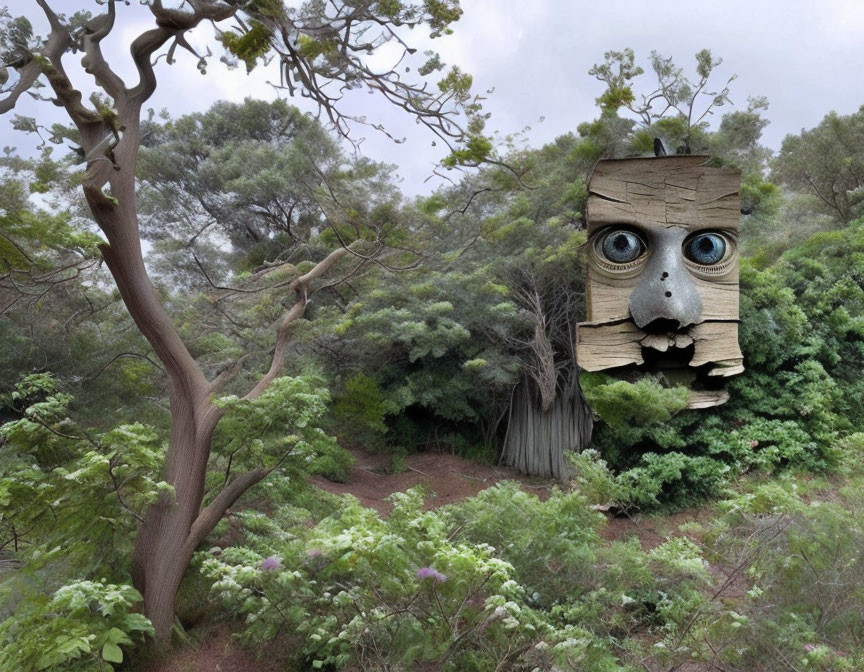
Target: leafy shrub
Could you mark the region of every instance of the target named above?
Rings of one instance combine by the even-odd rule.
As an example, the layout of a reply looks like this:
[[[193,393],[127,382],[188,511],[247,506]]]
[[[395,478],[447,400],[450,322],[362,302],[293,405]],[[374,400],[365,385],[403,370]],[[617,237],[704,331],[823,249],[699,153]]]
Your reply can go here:
[[[864,611],[860,608],[864,600],[864,528],[861,523],[861,502],[826,502],[817,500],[807,504],[797,497],[793,488],[769,482],[724,503],[726,513],[705,538],[713,560],[731,569],[733,580],[747,584],[746,594],[736,600],[734,611],[719,620],[708,630],[712,649],[719,662],[735,669],[757,669],[770,672],[790,669],[790,663],[803,670],[849,671],[861,669],[864,664]]]
[[[624,467],[628,460],[638,459],[638,445],[667,444],[671,441],[680,444],[681,440],[670,426],[670,420],[687,405],[688,388],[682,386],[667,388],[656,377],[646,376],[633,383],[616,379],[604,374],[588,373],[581,376],[583,390],[586,400],[603,421],[595,435],[593,443],[610,463],[619,468]]]
[[[213,592],[247,615],[247,636],[259,641],[269,641],[291,631],[302,639],[295,653],[314,669],[329,665],[342,667],[355,660],[392,669],[413,669],[416,663],[435,660],[447,669],[461,669],[461,656],[486,657],[471,644],[478,636],[506,651],[513,641],[534,643],[537,617],[517,603],[521,589],[512,579],[513,567],[494,556],[492,547],[450,542],[447,528],[437,514],[423,511],[420,491],[394,494],[395,508],[387,522],[346,497],[338,514],[324,519],[302,539],[287,543],[281,553],[266,557],[249,549],[227,549],[217,558],[209,557],[203,560],[203,571],[214,580]]]
[[[388,428],[384,421],[386,406],[383,396],[374,378],[359,372],[345,381],[343,392],[335,397],[331,409],[335,426],[335,433],[350,444],[357,443],[369,448],[375,448],[379,446]]]
[[[102,433],[92,433],[68,418],[71,395],[60,392],[51,378],[27,376],[11,394],[30,399],[38,386],[40,400],[31,403],[21,412],[22,418],[0,426],[0,441],[3,447],[0,463],[0,530],[4,542],[14,542],[20,531],[26,530],[28,543],[22,545],[22,559],[28,560],[32,570],[54,562],[64,570],[60,582],[93,572],[94,559],[98,558],[97,577],[121,582],[126,577],[116,571],[124,565],[139,517],[158,494],[171,488],[157,476],[163,460],[160,439],[153,429],[141,424],[122,425]],[[100,516],[88,515],[99,510]]]
[[[11,672],[23,670],[65,670],[77,672],[101,672],[114,669],[112,665],[122,663],[124,659],[123,646],[132,646],[141,634],[153,634],[152,624],[142,614],[129,612],[142,598],[131,586],[83,580],[68,584],[58,589],[50,600],[38,595],[33,595],[18,605],[15,616],[0,623],[0,670]]]
[[[554,489],[545,502],[539,502],[536,496],[525,492],[516,482],[504,482],[480,492],[477,496],[445,510],[443,514],[447,523],[459,532],[456,539],[475,545],[488,545],[495,548],[499,556],[513,566],[531,604],[544,607],[577,594],[593,581],[599,537],[596,530],[602,521],[602,516],[590,509],[584,496],[577,491],[563,493]]]
[[[569,465],[569,472],[571,476],[570,486],[576,488],[592,504],[606,505],[620,500],[620,490],[619,483],[598,450],[590,448],[579,453],[571,452],[566,455]]]
[[[344,480],[353,465],[353,458],[337,444],[336,440],[325,433],[321,426],[327,411],[329,394],[321,379],[310,376],[284,377],[276,378],[265,391],[253,400],[231,396],[218,399],[215,403],[226,411],[215,432],[213,467],[222,473],[214,472],[214,476],[221,478],[227,468],[273,468],[277,465],[299,476],[306,473],[321,473],[335,480]]]
[[[725,481],[729,466],[717,460],[708,457],[690,456],[675,452],[664,454],[648,453],[643,455],[638,465],[622,473],[618,479],[621,486],[619,503],[625,506],[635,506],[641,509],[649,509],[664,505],[678,507],[693,504],[718,495]]]
[[[596,533],[602,519],[579,493],[553,491],[545,502],[520,490],[516,483],[502,483],[472,498],[439,510],[425,511],[422,491],[394,494],[394,509],[386,521],[348,496],[312,527],[295,506],[292,524],[278,510],[273,516],[283,526],[278,534],[261,529],[262,536],[247,536],[245,547],[200,554],[204,574],[213,582],[213,595],[231,612],[246,616],[245,639],[259,646],[269,644],[301,669],[415,670],[425,668],[445,670],[547,669],[628,672],[647,654],[641,643],[628,650],[620,642],[632,634],[650,642],[671,640],[702,612],[710,577],[698,546],[679,538],[646,553],[636,541],[608,545]]]

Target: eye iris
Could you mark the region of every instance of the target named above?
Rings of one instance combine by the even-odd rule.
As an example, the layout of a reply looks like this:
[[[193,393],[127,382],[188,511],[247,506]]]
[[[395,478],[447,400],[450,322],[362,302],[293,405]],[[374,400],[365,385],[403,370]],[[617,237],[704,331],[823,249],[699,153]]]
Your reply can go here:
[[[720,235],[714,234],[702,234],[692,239],[688,246],[688,250],[690,259],[700,264],[707,265],[712,265],[717,263],[723,259],[726,251],[726,242]]]
[[[604,255],[611,261],[618,263],[625,263],[633,260],[637,258],[641,252],[641,244],[637,236],[627,231],[617,231],[607,235],[603,241],[602,247]]]

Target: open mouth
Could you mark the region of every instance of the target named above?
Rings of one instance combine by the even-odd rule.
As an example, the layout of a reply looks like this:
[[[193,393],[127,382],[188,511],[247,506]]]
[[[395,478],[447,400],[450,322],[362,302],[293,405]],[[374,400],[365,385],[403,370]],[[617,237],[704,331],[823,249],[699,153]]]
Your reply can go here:
[[[725,378],[743,372],[743,360],[737,341],[737,320],[717,320],[701,322],[682,329],[676,321],[654,321],[642,330],[630,318],[609,322],[580,324],[577,340],[577,354],[579,366],[588,371],[609,371],[623,378],[636,377],[645,373],[658,374],[668,385],[684,385],[692,389],[689,405],[692,409],[717,405],[726,401],[728,394],[722,389]]]

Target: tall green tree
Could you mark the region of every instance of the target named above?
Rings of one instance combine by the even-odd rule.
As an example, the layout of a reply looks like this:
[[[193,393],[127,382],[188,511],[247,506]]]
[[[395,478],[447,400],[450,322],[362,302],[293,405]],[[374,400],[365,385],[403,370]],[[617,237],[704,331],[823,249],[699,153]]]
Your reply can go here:
[[[171,488],[149,506],[137,531],[132,558],[132,580],[144,598],[144,612],[152,622],[159,641],[168,639],[177,589],[194,550],[238,497],[276,467],[255,468],[231,478],[211,500],[205,502],[205,479],[214,433],[226,410],[214,400],[243,362],[239,360],[216,376],[208,376],[188,348],[152,282],[142,253],[136,175],[142,139],[142,108],[156,89],[158,79],[154,59],[159,49],[168,48],[170,60],[178,47],[192,51],[185,34],[203,22],[216,23],[222,44],[251,70],[264,55],[276,54],[286,89],[312,97],[340,132],[348,133],[348,117],[339,111],[338,87],[367,87],[409,112],[453,149],[451,162],[469,163],[488,159],[492,146],[482,137],[483,114],[470,91],[471,77],[454,69],[441,79],[438,89],[404,78],[402,69],[373,69],[368,58],[386,43],[404,47],[405,57],[412,52],[398,36],[401,25],[426,26],[434,37],[443,33],[462,14],[456,2],[303,3],[296,7],[272,0],[192,0],[180,8],[168,8],[159,0],[147,2],[155,24],[132,41],[131,54],[138,81],[127,85],[103,53],[102,43],[118,26],[118,2],[108,0],[106,11],[94,17],[84,12],[65,18],[49,0],[35,0],[48,22],[50,34],[36,37],[29,22],[3,8],[0,42],[4,72],[0,114],[12,111],[20,97],[40,85],[50,86],[52,99],[70,118],[86,167],[80,183],[91,214],[107,241],[98,247],[132,318],[164,368],[170,392],[171,429],[166,456],[165,479]],[[294,325],[303,317],[314,284],[356,251],[335,244],[323,259],[288,281],[281,289],[293,298],[278,321],[271,363],[245,395],[246,403],[254,403],[280,375]],[[81,52],[84,73],[93,77],[98,93],[86,102],[63,59]],[[421,78],[442,69],[441,60],[433,55],[419,69]],[[36,120],[20,120],[19,129],[38,130]],[[238,20],[236,27],[220,30],[232,17]]]
[[[335,330],[342,337],[337,353],[351,352],[348,367],[377,384],[377,395],[369,388],[362,389],[370,408],[381,398],[388,433],[383,440],[401,448],[435,444],[467,454],[500,454],[503,462],[535,476],[567,477],[565,453],[588,446],[591,419],[578,388],[572,331],[584,306],[584,269],[579,248],[586,238],[581,213],[585,203],[584,162],[573,150],[580,141],[567,135],[546,148],[509,154],[506,162],[522,176],[521,182],[511,171],[497,167],[481,171],[403,211],[414,243],[420,243],[424,263],[415,270],[382,278],[378,287],[352,306]],[[352,408],[362,405],[360,390],[352,380]],[[332,369],[346,366],[334,358]]]
[[[811,196],[816,210],[829,215],[840,223],[846,223],[864,214],[864,106],[857,112],[845,116],[831,112],[815,127],[795,135],[789,134],[783,141],[780,152],[772,164],[773,178],[792,189]]]

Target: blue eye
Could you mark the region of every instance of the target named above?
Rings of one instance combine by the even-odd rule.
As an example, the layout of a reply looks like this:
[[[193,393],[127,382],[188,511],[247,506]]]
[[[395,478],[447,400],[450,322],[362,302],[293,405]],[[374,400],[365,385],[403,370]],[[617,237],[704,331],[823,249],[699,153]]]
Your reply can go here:
[[[644,249],[644,245],[638,236],[628,231],[619,230],[610,232],[603,238],[602,245],[602,250],[607,259],[615,263],[626,263],[637,259],[642,253]]]
[[[685,243],[685,254],[692,261],[698,264],[705,265],[714,265],[721,261],[725,256],[727,245],[725,239],[721,235],[714,233],[703,233],[695,236]]]

